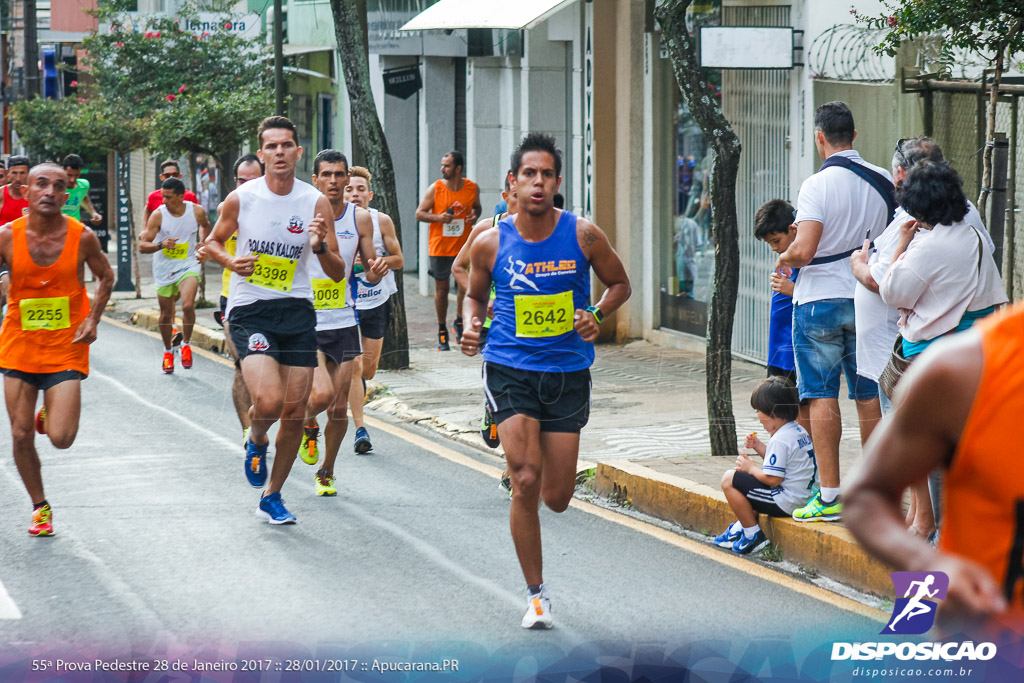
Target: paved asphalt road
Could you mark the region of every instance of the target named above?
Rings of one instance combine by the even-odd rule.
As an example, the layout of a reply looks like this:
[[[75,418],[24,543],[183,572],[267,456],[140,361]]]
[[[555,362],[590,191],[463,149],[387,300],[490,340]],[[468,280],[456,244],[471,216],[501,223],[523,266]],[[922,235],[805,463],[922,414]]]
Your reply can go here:
[[[197,354],[194,370],[161,374],[159,341],[151,335],[105,323],[92,350],[92,375],[83,385],[84,408],[78,441],[69,451],[57,452],[44,437],[38,440],[57,535],[51,539],[28,536],[29,502],[10,458],[9,429],[0,431],[0,616],[0,664],[40,656],[76,658],[173,655],[188,658],[317,656],[389,653],[518,659],[529,654],[536,662],[590,649],[634,651],[641,645],[665,652],[696,642],[774,640],[795,644],[871,638],[881,626],[847,601],[793,580],[768,580],[691,551],[697,544],[635,523],[622,524],[581,504],[560,515],[542,511],[547,583],[553,598],[554,631],[529,633],[518,626],[525,605],[524,588],[508,530],[508,501],[497,491],[494,458],[404,425],[373,431],[376,456],[353,456],[349,434],[339,460],[339,496],[329,500],[313,496],[313,468],[298,460],[283,493],[287,505],[299,518],[296,526],[272,527],[254,517],[258,493],[243,480],[241,436],[229,399],[230,367]]]

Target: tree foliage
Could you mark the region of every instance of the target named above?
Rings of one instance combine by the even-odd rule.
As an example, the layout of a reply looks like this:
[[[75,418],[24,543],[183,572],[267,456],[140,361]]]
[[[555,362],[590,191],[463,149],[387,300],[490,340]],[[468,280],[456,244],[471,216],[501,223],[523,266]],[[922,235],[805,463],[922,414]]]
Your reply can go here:
[[[926,36],[940,35],[943,39],[941,58],[949,68],[954,58],[954,48],[968,51],[985,59],[994,66],[990,86],[987,131],[987,140],[994,140],[999,87],[1009,58],[1024,49],[1024,4],[1018,0],[945,0],[939,1],[904,0],[896,1],[883,1],[884,11],[878,15],[863,15],[852,9],[851,13],[869,27],[885,30],[883,42],[876,47],[876,51],[894,56],[901,44]],[[983,161],[982,191],[977,203],[983,217],[986,212],[987,199],[992,182],[992,146],[986,146]]]

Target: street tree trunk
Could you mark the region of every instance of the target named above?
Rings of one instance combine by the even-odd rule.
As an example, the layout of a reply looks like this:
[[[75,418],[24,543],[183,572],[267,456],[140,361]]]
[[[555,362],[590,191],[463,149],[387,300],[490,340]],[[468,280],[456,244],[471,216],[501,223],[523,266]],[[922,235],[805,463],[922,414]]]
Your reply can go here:
[[[373,185],[377,206],[381,212],[392,218],[400,245],[402,235],[393,163],[382,125],[379,119],[370,83],[367,44],[361,17],[365,19],[365,4],[354,0],[331,0],[336,38],[339,48],[348,95],[351,103],[354,133],[365,156],[367,167],[373,175]],[[404,369],[409,367],[409,349],[403,278],[397,273],[396,282],[398,291],[392,298],[392,316],[384,336],[380,367],[384,369]]]
[[[686,24],[686,10],[693,0],[669,0],[655,10],[678,84],[693,116],[714,151],[714,164],[711,180],[712,233],[715,241],[715,269],[707,332],[706,388],[711,450],[713,455],[735,455],[738,447],[731,392],[731,343],[738,288],[739,264],[738,234],[736,208],[736,182],[741,148],[740,141],[712,95],[705,75],[699,64],[694,43]]]

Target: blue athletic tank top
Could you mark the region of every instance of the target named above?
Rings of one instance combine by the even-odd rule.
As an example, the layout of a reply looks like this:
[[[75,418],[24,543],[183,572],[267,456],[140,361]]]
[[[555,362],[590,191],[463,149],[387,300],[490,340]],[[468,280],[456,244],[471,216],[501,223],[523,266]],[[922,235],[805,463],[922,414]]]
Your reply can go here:
[[[521,237],[510,216],[499,222],[499,246],[492,274],[496,294],[493,321],[483,353],[486,361],[522,370],[571,372],[589,368],[594,360],[594,344],[584,342],[573,328],[574,311],[588,308],[590,289],[590,264],[578,243],[576,215],[563,210],[553,233],[542,242],[530,243]]]

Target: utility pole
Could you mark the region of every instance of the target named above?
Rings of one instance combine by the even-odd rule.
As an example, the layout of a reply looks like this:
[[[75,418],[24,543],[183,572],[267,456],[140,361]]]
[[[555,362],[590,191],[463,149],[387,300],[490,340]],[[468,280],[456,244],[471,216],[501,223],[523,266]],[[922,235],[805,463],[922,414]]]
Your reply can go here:
[[[24,75],[25,89],[24,98],[28,101],[40,93],[39,59],[36,0],[24,0],[23,6],[24,14]]]
[[[282,0],[274,0],[274,25],[273,29],[274,49],[275,91],[275,111],[278,116],[285,116],[285,90],[283,68],[283,17]]]

